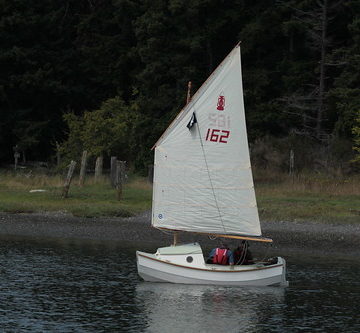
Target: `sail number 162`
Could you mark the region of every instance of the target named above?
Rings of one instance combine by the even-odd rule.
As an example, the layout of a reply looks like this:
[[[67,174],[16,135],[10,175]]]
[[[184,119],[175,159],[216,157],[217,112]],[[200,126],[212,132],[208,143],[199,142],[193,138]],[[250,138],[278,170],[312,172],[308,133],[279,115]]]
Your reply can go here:
[[[206,141],[218,142],[223,143],[227,143],[230,133],[231,132],[227,130],[211,129],[209,128],[207,131],[206,137]]]

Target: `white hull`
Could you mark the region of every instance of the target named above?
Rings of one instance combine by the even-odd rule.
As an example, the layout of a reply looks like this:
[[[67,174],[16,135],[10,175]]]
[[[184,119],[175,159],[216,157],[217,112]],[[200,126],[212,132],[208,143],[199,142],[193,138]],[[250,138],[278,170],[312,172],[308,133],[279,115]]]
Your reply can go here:
[[[287,282],[285,277],[286,265],[285,260],[279,256],[276,264],[269,265],[261,264],[234,266],[211,265],[205,263],[201,249],[197,243],[191,244],[161,248],[154,254],[137,251],[137,266],[139,275],[146,281],[155,282],[165,282],[185,284],[241,286],[272,286],[276,285],[287,286]],[[192,259],[192,262],[187,261]]]

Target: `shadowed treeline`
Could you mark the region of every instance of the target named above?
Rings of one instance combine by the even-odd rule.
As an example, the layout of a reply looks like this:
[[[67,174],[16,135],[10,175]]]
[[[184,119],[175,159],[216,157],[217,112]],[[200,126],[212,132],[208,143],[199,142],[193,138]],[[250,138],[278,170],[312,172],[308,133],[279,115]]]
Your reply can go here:
[[[145,171],[152,160],[150,148],[174,116],[185,103],[187,82],[191,79],[195,91],[237,42],[241,40],[245,104],[250,142],[258,145],[261,140],[267,141],[270,150],[278,146],[279,140],[289,143],[286,155],[294,148],[296,156],[307,156],[302,167],[327,171],[337,165],[346,174],[356,171],[356,166],[349,162],[355,157],[352,147],[359,134],[355,129],[359,103],[359,1],[320,0],[263,1],[238,0],[229,2],[206,0],[178,1],[144,0],[135,2],[128,0],[57,1],[41,0],[34,3],[24,0],[5,0],[0,3],[0,113],[0,163],[12,163],[16,144],[20,164],[32,159],[55,163],[57,153],[61,152],[64,165],[87,149],[90,158],[117,156],[139,170]]]

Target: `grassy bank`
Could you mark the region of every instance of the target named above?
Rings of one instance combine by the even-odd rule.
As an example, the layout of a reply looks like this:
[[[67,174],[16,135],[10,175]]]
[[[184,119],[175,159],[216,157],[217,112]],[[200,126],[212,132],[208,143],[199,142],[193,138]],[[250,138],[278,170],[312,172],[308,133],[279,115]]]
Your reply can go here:
[[[152,192],[151,186],[144,178],[132,177],[124,188],[124,199],[120,202],[116,200],[115,190],[104,180],[96,185],[90,176],[83,187],[77,186],[77,179],[74,179],[67,199],[61,199],[63,178],[59,176],[30,175],[0,172],[0,211],[13,213],[28,212],[58,211],[71,213],[76,216],[96,217],[107,216],[129,216],[150,209]],[[303,175],[292,178],[282,174],[274,175],[255,173],[255,179],[257,198],[261,220],[310,221],[345,223],[360,223],[360,177],[354,177],[346,179],[338,179],[312,175]],[[42,189],[46,191],[30,193],[30,190]]]
[[[262,220],[305,221],[312,221],[336,223],[360,223],[360,177],[342,178],[331,178],[319,175],[302,175],[294,177],[289,177],[285,175],[277,175],[273,178],[265,177],[260,177],[256,183],[256,191],[260,216]]]
[[[144,179],[138,178],[133,178],[124,186],[123,193],[123,200],[119,201],[116,198],[116,192],[105,179],[99,183],[96,184],[90,179],[81,187],[77,185],[78,181],[75,177],[72,183],[68,198],[62,200],[61,196],[63,181],[62,177],[56,176],[50,177],[42,175],[36,175],[29,177],[19,174],[15,176],[8,173],[0,173],[0,211],[14,213],[26,212],[30,213],[48,211],[58,211],[70,213],[76,216],[92,217],[109,216],[119,216],[123,217],[130,216],[151,208],[151,198],[152,188]],[[29,192],[32,190],[45,190],[45,192]]]

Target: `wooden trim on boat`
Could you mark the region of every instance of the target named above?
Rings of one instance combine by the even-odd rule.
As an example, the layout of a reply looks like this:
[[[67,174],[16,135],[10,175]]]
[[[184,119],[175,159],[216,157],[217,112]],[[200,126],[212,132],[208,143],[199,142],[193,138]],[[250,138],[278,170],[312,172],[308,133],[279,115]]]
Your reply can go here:
[[[193,267],[187,266],[182,265],[169,262],[155,258],[154,258],[141,254],[138,251],[137,255],[138,255],[145,258],[156,261],[166,264],[185,268],[196,270],[206,271],[213,272],[217,272],[234,273],[238,273],[254,271],[268,269],[272,268],[281,267],[284,265],[282,264],[277,264],[270,266],[261,267],[252,269],[242,270],[226,270],[210,269],[206,269]]]
[[[218,234],[209,234],[207,235],[214,236],[225,238],[238,239],[254,241],[271,243],[274,241],[270,238],[263,237],[245,236],[228,235]]]
[[[245,240],[262,242],[271,243],[274,241],[270,238],[258,236],[238,235],[230,235],[222,234],[206,233],[189,231],[181,230],[176,230],[165,228],[159,227],[155,227],[156,229],[160,229],[169,231],[180,232],[185,232],[189,233],[206,235],[216,237],[226,238],[233,239],[238,239]]]

